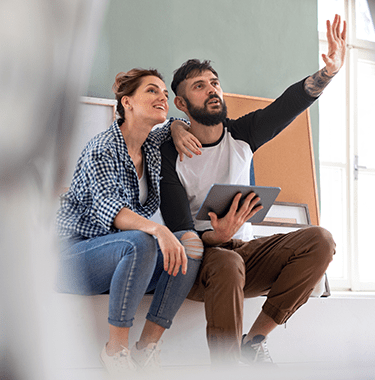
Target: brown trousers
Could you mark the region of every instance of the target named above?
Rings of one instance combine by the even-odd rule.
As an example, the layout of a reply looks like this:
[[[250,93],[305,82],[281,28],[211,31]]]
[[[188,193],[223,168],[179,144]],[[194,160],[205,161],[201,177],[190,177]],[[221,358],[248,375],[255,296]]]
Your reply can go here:
[[[235,239],[216,247],[206,247],[200,271],[195,282],[188,296],[190,300],[205,302],[205,309],[207,324],[207,338],[212,364],[238,362],[240,355],[240,344],[243,331],[243,299],[264,295],[268,296],[262,308],[264,312],[278,324],[284,324],[294,312],[307,301],[313,289],[324,274],[335,253],[335,244],[330,233],[321,227],[311,227],[286,234],[278,234],[245,242]]]

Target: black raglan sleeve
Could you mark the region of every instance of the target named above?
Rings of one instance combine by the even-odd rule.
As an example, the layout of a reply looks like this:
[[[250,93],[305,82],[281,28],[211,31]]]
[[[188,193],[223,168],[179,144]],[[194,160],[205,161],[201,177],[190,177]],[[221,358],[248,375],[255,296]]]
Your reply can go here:
[[[286,89],[284,93],[269,105],[263,109],[252,112],[236,120],[226,120],[226,126],[234,138],[248,142],[253,152],[276,136],[294,120],[299,114],[312,105],[317,98],[310,97],[304,90],[305,79],[292,85]]]
[[[160,209],[165,225],[173,232],[184,230],[194,230],[194,223],[191,215],[189,203],[186,192],[178,177],[176,170],[176,162],[178,158],[178,154],[171,140],[164,143],[161,148],[162,157],[161,180],[160,184],[161,198],[161,202]]]

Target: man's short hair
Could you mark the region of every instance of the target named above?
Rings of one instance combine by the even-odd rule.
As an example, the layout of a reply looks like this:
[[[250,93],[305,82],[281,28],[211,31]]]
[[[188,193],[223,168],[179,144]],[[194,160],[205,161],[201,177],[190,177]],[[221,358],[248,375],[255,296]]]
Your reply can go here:
[[[177,69],[174,72],[173,80],[171,84],[172,91],[177,95],[178,86],[186,79],[197,76],[203,72],[208,70],[218,77],[217,72],[212,68],[210,60],[205,60],[201,62],[200,60],[196,59],[190,59],[184,63]]]

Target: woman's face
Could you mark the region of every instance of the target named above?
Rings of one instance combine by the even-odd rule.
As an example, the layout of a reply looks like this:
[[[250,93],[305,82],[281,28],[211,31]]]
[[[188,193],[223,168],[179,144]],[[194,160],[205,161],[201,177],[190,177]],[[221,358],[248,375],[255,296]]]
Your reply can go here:
[[[169,110],[168,99],[168,92],[165,83],[159,78],[155,76],[146,76],[141,79],[141,83],[133,95],[127,99],[129,107],[126,111],[126,119],[128,112],[131,112],[135,119],[138,119],[151,124],[154,125],[165,122]]]

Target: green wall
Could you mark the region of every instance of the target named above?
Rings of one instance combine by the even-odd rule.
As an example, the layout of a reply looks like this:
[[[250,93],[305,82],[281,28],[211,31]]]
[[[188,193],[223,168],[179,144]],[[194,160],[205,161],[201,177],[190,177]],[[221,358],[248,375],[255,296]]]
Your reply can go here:
[[[271,98],[277,97],[289,85],[317,71],[318,61],[317,0],[191,0],[187,1],[175,0],[110,0],[93,64],[91,77],[86,95],[95,97],[114,98],[111,89],[115,75],[121,71],[126,71],[134,67],[155,67],[163,74],[169,90],[173,71],[189,58],[210,59],[219,74],[223,90],[227,92]],[[311,109],[312,126],[316,161],[318,156],[318,109],[316,104]],[[170,115],[182,115],[174,108],[172,95],[170,101]]]

